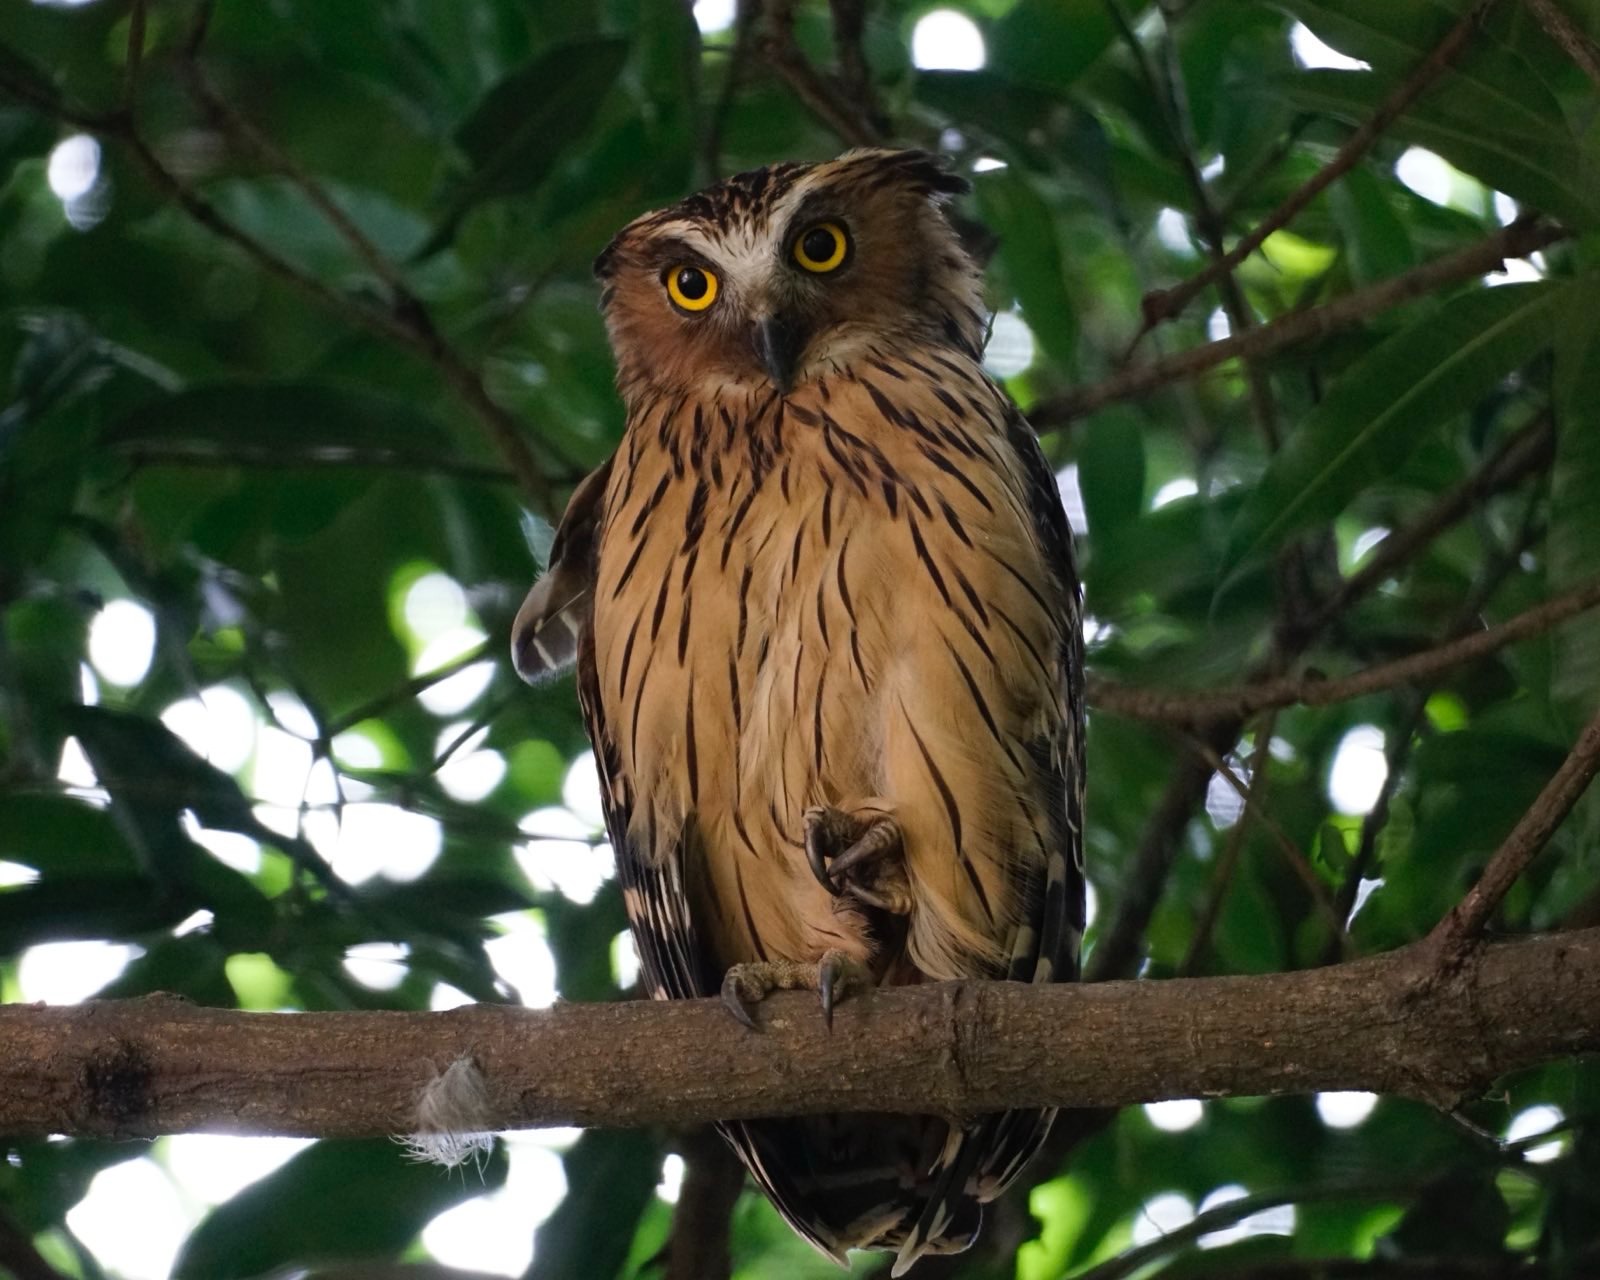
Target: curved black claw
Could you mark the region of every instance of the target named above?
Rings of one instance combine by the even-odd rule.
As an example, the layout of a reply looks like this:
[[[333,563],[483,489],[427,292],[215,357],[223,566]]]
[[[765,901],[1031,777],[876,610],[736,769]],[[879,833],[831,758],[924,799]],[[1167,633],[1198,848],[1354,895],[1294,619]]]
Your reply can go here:
[[[831,1031],[835,1004],[851,990],[871,987],[874,982],[869,970],[842,951],[829,949],[818,964],[818,988],[825,1024]]]
[[[804,843],[808,864],[816,880],[834,896],[840,896],[841,890],[830,875],[829,860],[840,841],[841,825],[850,821],[840,810],[824,807],[809,809],[804,816]]]
[[[742,980],[739,967],[735,966],[726,973],[720,991],[721,999],[726,1009],[744,1026],[752,1031],[757,1029],[757,1025],[743,996],[741,988]]]
[[[819,995],[825,1024],[831,1030],[833,1023],[833,1013],[839,981],[844,975],[844,958],[842,953],[837,951],[827,952],[819,966]]]
[[[899,849],[901,837],[899,829],[892,819],[885,817],[871,823],[857,840],[828,864],[828,873],[835,877],[843,877],[853,869],[876,858],[883,857]]]

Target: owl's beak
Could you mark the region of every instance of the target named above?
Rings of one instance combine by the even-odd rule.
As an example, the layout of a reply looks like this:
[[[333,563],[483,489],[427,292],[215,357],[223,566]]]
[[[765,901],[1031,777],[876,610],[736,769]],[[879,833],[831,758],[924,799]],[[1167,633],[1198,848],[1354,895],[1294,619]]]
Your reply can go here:
[[[754,335],[754,345],[763,367],[779,393],[786,394],[792,387],[796,365],[804,345],[805,335],[791,318],[780,313],[760,318],[757,322]]]

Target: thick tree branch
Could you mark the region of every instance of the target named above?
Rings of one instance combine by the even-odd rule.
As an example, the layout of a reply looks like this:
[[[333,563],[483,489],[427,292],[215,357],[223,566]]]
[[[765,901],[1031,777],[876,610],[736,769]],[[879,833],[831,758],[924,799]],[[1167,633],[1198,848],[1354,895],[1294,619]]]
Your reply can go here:
[[[1146,295],[1141,304],[1144,320],[1141,335],[1162,322],[1178,315],[1206,286],[1226,277],[1257,250],[1272,233],[1288,224],[1324,190],[1359,162],[1376,140],[1429,87],[1462,50],[1494,0],[1479,0],[1456,22],[1439,43],[1352,134],[1333,158],[1227,252],[1218,252],[1207,267],[1176,286]]]
[[[418,1093],[442,1064],[470,1055],[487,1082],[487,1125],[684,1125],[716,1119],[857,1110],[930,1111],[963,1116],[1019,1105],[1112,1106],[1172,1097],[1281,1094],[1334,1089],[1372,1090],[1451,1106],[1511,1070],[1600,1048],[1600,929],[1488,946],[1456,982],[1425,988],[1436,953],[1425,944],[1350,964],[1286,974],[1040,987],[1006,983],[955,983],[891,989],[845,1002],[830,1033],[808,993],[776,995],[760,1007],[758,1032],[739,1029],[717,1000],[560,1005],[545,1012],[478,1005],[441,1013],[384,1012],[263,1014],[197,1007],[167,996],[65,1007],[0,1006],[0,1133],[141,1136],[196,1130],[336,1136],[390,1134],[412,1128]]]
[[[1391,662],[1380,664],[1338,679],[1285,676],[1235,687],[1193,691],[1132,688],[1103,680],[1090,680],[1088,692],[1091,706],[1120,715],[1161,722],[1188,723],[1231,722],[1269,708],[1330,705],[1405,684],[1431,679],[1446,671],[1484,657],[1517,642],[1552,629],[1576,615],[1600,605],[1600,579],[1593,579],[1501,623]]]
[[[1520,258],[1572,235],[1566,228],[1525,216],[1474,244],[1319,307],[1292,313],[1246,332],[1123,369],[1109,378],[1041,401],[1029,410],[1028,419],[1038,430],[1059,426],[1113,403],[1136,398],[1164,386],[1196,376],[1233,359],[1259,359],[1362,322],[1405,301],[1431,294],[1446,286],[1495,270],[1508,258]]]

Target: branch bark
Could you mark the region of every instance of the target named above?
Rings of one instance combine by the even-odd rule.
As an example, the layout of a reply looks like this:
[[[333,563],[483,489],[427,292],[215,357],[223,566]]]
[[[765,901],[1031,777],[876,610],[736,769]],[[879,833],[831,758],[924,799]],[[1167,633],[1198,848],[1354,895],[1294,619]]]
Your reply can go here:
[[[1556,0],[1527,0],[1527,4],[1549,36],[1556,42],[1596,85],[1600,87],[1600,49],[1560,6]]]
[[[1359,1088],[1453,1105],[1508,1071],[1600,1047],[1600,929],[1490,945],[1449,984],[1431,984],[1435,953],[1426,943],[1354,963],[1287,974],[1036,987],[1007,983],[957,983],[895,988],[845,1002],[830,1033],[808,993],[775,995],[758,1008],[759,1032],[743,1032],[717,1000],[563,1005],[542,1011],[476,1005],[441,1013],[366,1012],[267,1014],[197,1007],[170,997],[58,1007],[0,1006],[0,1133],[142,1137],[193,1130],[365,1137],[412,1129],[418,1092],[442,1065],[468,1054],[486,1078],[488,1126],[694,1124],[716,1119],[865,1110],[971,1115],[1018,1105],[1116,1106],[1171,1097],[1279,1094]]]

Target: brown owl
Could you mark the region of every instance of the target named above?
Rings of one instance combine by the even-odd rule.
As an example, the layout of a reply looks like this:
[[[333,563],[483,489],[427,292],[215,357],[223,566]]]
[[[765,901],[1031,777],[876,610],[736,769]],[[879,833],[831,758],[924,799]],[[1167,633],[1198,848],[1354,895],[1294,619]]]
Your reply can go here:
[[[595,262],[628,421],[619,450],[573,494],[544,575],[518,615],[513,644],[519,671],[534,680],[576,658],[582,707],[595,748],[622,890],[648,986],[657,999],[722,995],[738,1018],[773,987],[815,987],[827,1016],[843,989],[977,977],[1042,982],[1074,979],[1084,921],[1081,845],[1083,712],[1079,584],[1059,492],[1031,429],[979,364],[985,332],[980,276],[941,208],[967,185],[924,152],[869,149],[816,165],[784,164],[741,174],[626,226]],[[721,1131],[795,1230],[836,1261],[853,1247],[897,1251],[896,1276],[923,1254],[959,1251],[976,1238],[984,1204],[1007,1186],[1043,1139],[1054,1113],[1025,1110],[952,1124],[934,1116],[840,1115],[725,1124]]]

